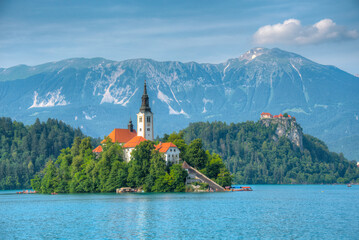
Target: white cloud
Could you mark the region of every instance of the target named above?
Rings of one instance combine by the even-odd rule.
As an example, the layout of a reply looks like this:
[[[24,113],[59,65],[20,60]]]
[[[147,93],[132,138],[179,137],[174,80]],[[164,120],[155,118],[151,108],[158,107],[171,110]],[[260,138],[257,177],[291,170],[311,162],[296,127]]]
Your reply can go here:
[[[357,30],[348,30],[343,26],[338,25],[330,19],[324,19],[312,25],[307,26],[303,26],[299,20],[295,19],[287,19],[283,23],[279,23],[272,25],[267,25],[259,28],[253,37],[255,43],[260,44],[282,43],[293,44],[300,44],[300,45],[321,43],[325,42],[334,41],[339,41],[355,39],[359,38],[359,34]]]

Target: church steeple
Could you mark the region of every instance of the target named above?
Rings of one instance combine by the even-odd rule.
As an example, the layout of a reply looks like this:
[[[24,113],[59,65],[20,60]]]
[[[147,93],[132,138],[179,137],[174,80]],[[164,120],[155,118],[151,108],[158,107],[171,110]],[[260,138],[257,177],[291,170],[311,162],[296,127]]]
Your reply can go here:
[[[142,97],[142,102],[139,113],[137,115],[137,135],[143,137],[148,140],[153,141],[154,137],[153,124],[153,114],[149,105],[149,97],[147,93],[147,91],[146,80],[144,83],[144,91]]]
[[[142,103],[140,108],[140,112],[151,112],[151,109],[149,105],[149,98],[147,92],[146,81],[145,79],[144,86],[144,91],[142,97]]]
[[[130,130],[130,132],[133,132],[133,126],[131,118],[130,119],[128,126],[128,130]]]

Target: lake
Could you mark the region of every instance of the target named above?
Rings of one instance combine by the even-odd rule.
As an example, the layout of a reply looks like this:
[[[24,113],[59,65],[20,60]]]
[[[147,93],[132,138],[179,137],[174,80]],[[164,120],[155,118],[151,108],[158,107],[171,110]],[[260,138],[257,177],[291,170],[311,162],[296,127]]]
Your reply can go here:
[[[64,194],[54,195],[30,194],[26,195],[11,194],[15,191],[0,191],[0,239],[359,239],[359,186],[348,187],[344,185],[251,185],[253,192],[199,193],[173,193],[113,194]]]

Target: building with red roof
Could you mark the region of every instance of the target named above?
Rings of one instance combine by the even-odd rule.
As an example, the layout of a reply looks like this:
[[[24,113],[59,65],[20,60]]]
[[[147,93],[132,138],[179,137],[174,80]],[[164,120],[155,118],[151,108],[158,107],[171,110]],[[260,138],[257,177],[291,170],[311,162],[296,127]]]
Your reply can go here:
[[[260,119],[269,118],[273,118],[272,114],[263,112],[262,114],[261,112],[261,115]]]
[[[296,121],[295,117],[292,116],[288,114],[288,115],[289,116],[285,117],[284,116],[283,114],[275,115],[274,116],[269,113],[264,112],[262,113],[261,114],[260,119],[271,119],[276,118],[274,119],[278,118],[286,118],[293,119],[295,121]]]
[[[133,125],[131,120],[130,119],[128,126],[128,128],[126,129],[115,128],[108,136],[111,140],[113,143],[117,143],[124,144],[126,143],[136,136],[137,136],[137,134],[136,130],[133,129]],[[105,143],[105,138],[104,140],[100,143]]]
[[[93,150],[92,152],[95,153],[101,153],[103,150],[102,146],[100,145],[94,149]]]
[[[124,157],[127,163],[128,162],[131,160],[131,154],[134,148],[140,144],[142,142],[147,140],[141,136],[136,136],[129,141],[123,145],[124,153]]]
[[[157,150],[163,155],[166,162],[168,164],[169,162],[174,163],[179,163],[180,158],[179,157],[180,151],[176,145],[171,142],[163,143],[160,142],[159,144],[155,146],[156,151]]]
[[[129,141],[123,145],[123,148],[134,148],[142,142],[144,141],[148,141],[146,139],[141,136],[137,136],[133,138]]]

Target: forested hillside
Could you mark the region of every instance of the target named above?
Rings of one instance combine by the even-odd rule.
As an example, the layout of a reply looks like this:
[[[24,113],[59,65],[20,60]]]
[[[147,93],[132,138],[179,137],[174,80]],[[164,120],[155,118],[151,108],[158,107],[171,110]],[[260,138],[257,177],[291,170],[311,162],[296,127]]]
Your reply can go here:
[[[214,122],[210,123],[206,122],[193,123],[183,130],[183,135],[186,142],[189,142],[197,138],[201,138],[205,148],[212,152],[218,153],[223,159],[227,167],[234,175],[234,179],[235,183],[244,184],[259,184],[266,183],[270,184],[311,183],[338,183],[359,182],[359,169],[356,165],[356,161],[349,161],[341,154],[330,152],[324,142],[310,135],[303,135],[303,152],[291,143],[289,139],[284,136],[278,139],[275,132],[277,127],[274,123],[266,127],[260,122],[249,122],[228,125],[222,122]]]
[[[80,129],[75,129],[59,120],[49,119],[45,122],[40,122],[38,118],[32,126],[26,126],[22,123],[13,121],[9,118],[2,117],[0,120],[0,134],[1,138],[0,149],[0,189],[17,189],[30,187],[30,181],[36,173],[43,169],[46,163],[51,159],[55,160],[60,153],[61,149],[66,148],[71,146],[75,137],[79,137],[83,138],[84,136]]]

